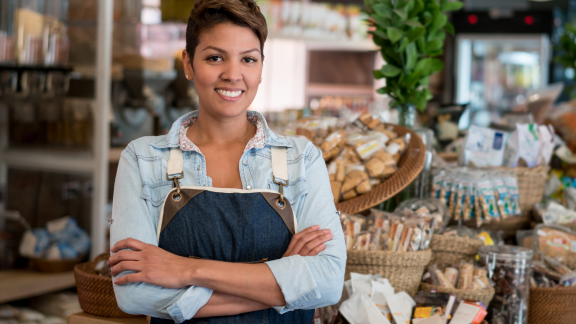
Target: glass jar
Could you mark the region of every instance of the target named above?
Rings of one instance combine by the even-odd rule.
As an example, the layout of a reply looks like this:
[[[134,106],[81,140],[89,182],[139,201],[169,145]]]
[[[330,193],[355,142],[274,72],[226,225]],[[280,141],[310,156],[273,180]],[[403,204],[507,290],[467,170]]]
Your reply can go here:
[[[44,21],[43,39],[44,49],[44,65],[67,65],[68,61],[69,43],[67,31],[68,0],[45,0]]]
[[[13,63],[14,57],[14,9],[16,4],[16,0],[0,0],[0,63]]]
[[[531,271],[531,262],[533,255],[532,250],[517,246],[501,245],[496,245],[492,246],[483,246],[478,250],[480,264],[487,266],[489,276],[496,284],[495,288],[496,292],[493,300],[490,305],[492,316],[492,323],[505,324],[527,324],[530,281]]]

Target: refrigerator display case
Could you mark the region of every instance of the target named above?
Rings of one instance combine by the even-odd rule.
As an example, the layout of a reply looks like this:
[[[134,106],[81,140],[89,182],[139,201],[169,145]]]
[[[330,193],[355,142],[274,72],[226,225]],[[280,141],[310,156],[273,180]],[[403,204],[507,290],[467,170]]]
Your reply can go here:
[[[548,82],[548,70],[551,58],[550,40],[547,34],[524,35],[514,34],[458,34],[456,38],[456,102],[460,104],[469,103],[469,107],[472,118],[472,123],[481,125],[489,123],[492,115],[498,115],[505,111],[513,110],[517,106],[523,104],[529,91],[546,86]]]

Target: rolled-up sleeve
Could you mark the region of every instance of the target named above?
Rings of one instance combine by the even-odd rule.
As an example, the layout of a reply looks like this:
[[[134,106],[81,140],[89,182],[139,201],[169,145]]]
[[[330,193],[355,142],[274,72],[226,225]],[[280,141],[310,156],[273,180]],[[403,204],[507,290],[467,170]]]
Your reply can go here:
[[[321,229],[330,229],[333,235],[332,240],[326,242],[326,248],[316,256],[307,256],[303,257],[298,255],[267,262],[275,278],[283,293],[286,302],[285,306],[275,308],[280,314],[297,309],[313,309],[335,304],[340,300],[343,288],[346,253],[343,232],[333,198],[326,165],[319,150],[309,142],[305,157],[306,161],[305,175],[308,187],[308,191],[299,207],[297,212],[298,230],[303,230],[314,225],[319,225]]]
[[[132,143],[122,152],[115,182],[112,215],[113,220],[110,231],[110,246],[121,240],[128,238],[133,238],[149,244],[158,245],[156,235],[157,221],[156,216],[151,215],[144,200],[139,197],[142,185],[137,157]],[[113,285],[116,298],[120,309],[129,314],[141,314],[159,318],[172,319],[178,324],[193,317],[199,309],[207,303],[212,294],[212,290],[201,287],[191,286],[179,289],[169,289],[145,283],[131,283],[122,285]],[[117,275],[115,279],[135,271],[125,271]]]

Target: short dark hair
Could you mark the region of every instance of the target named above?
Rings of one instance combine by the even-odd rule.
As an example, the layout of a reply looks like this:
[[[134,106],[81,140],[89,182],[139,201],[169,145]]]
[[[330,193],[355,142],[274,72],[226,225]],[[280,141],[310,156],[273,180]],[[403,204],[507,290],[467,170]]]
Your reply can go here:
[[[199,0],[191,11],[187,26],[186,35],[186,50],[190,58],[191,64],[194,57],[194,52],[199,42],[200,35],[203,31],[212,27],[220,23],[231,23],[238,26],[250,28],[258,38],[260,42],[260,50],[263,58],[263,49],[268,33],[266,21],[258,6],[254,0]]]

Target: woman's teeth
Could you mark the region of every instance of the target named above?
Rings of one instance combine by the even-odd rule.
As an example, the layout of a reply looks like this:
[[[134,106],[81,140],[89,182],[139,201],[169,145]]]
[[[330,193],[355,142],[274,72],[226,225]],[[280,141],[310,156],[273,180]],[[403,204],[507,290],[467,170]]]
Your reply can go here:
[[[228,91],[217,89],[216,91],[220,94],[224,96],[232,98],[237,97],[243,92],[241,91]]]

